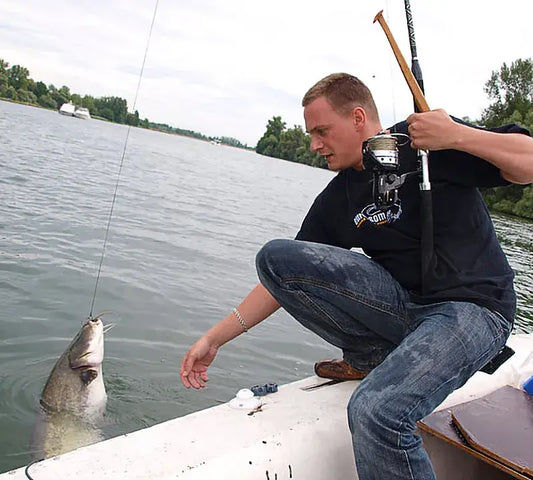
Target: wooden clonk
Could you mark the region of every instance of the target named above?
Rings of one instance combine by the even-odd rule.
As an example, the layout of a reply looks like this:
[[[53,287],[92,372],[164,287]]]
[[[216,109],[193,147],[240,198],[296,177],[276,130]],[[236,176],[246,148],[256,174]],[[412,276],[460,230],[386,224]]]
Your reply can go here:
[[[378,21],[383,29],[391,46],[399,65],[411,91],[416,104],[421,112],[428,112],[430,109],[422,91],[419,86],[413,74],[405,60],[388,26],[382,14],[384,10],[381,10],[375,17],[373,22]]]

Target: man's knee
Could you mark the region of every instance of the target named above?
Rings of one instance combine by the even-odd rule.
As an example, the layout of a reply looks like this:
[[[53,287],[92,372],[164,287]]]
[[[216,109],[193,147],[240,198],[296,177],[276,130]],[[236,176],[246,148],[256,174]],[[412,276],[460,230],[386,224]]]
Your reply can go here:
[[[383,392],[373,392],[369,389],[365,387],[364,381],[359,388],[353,393],[348,404],[348,419],[350,430],[354,437],[368,439],[378,436],[385,431],[395,430],[397,427],[397,412],[393,411],[394,399],[387,399]]]
[[[274,259],[279,256],[280,252],[290,240],[276,239],[268,242],[260,249],[256,256],[256,268],[259,273],[269,273],[275,270],[275,263]]]
[[[349,401],[347,409],[349,427],[352,434],[358,436],[362,426],[372,421],[372,407],[361,393],[361,387],[358,387],[352,395]]]
[[[287,239],[275,239],[266,243],[259,251],[256,256],[256,267],[259,278],[262,284],[266,286],[272,282],[279,284],[281,275],[280,268],[287,263],[286,259],[292,256],[295,248],[296,241]]]

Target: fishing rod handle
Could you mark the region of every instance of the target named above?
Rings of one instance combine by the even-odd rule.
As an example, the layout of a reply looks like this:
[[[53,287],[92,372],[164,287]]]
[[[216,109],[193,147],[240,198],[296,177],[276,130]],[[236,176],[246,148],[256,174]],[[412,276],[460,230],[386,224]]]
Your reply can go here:
[[[428,153],[424,150],[419,150],[418,153],[420,159],[422,176],[422,180],[420,184],[420,191],[431,191],[431,185],[429,175]]]
[[[404,77],[407,82],[413,96],[416,104],[421,112],[426,112],[430,110],[429,106],[420,87],[408,65],[383,16],[383,9],[374,17],[373,23],[378,21],[385,33],[404,76]]]

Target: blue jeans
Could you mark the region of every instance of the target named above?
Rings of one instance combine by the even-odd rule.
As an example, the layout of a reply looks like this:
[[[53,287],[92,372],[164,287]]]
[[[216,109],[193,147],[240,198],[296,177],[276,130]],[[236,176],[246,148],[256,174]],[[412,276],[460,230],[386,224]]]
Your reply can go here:
[[[414,433],[416,422],[434,410],[451,392],[460,387],[478,370],[498,353],[510,334],[511,324],[499,314],[472,303],[451,301],[425,305],[412,303],[406,290],[380,264],[365,256],[345,249],[314,243],[291,240],[273,240],[265,245],[257,255],[256,264],[261,283],[295,319],[330,343],[342,349],[345,360],[357,368],[372,370],[355,391],[348,404],[348,418],[359,480],[379,479],[418,480],[435,479],[435,475],[419,436]]]

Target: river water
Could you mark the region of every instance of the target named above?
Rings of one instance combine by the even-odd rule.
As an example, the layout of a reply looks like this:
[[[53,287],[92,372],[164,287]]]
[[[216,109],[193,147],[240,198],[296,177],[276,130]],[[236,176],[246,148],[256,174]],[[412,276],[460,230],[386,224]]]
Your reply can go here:
[[[293,237],[314,197],[333,176],[331,172],[183,137],[131,128],[121,173],[118,177],[127,131],[125,126],[61,116],[54,112],[0,101],[0,472],[29,463],[28,442],[40,393],[54,363],[89,314],[115,185],[120,177],[93,313],[107,312],[104,322],[117,324],[106,336],[104,375],[109,400],[102,433],[109,438],[230,400],[238,389],[271,382],[281,384],[309,376],[316,360],[338,355],[337,351],[300,326],[283,311],[221,349],[210,371],[210,383],[202,392],[183,389],[177,374],[184,351],[205,331],[233,308],[257,281],[254,265],[255,252],[269,239]],[[516,332],[533,332],[533,224],[497,215],[494,219],[498,234],[515,271],[519,305]]]

